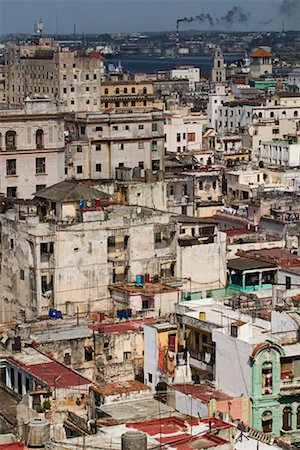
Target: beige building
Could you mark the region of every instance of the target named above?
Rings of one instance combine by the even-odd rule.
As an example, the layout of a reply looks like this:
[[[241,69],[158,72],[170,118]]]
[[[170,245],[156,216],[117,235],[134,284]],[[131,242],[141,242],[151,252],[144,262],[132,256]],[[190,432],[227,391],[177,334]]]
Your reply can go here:
[[[147,80],[146,74],[119,74],[117,75],[107,75],[102,79],[101,86],[101,108],[105,109],[109,108],[113,108],[117,109],[122,108],[128,108],[132,109],[143,108],[148,108],[152,109],[154,105],[154,96],[153,83],[151,80]]]
[[[0,110],[0,194],[9,197],[17,197],[27,199],[32,198],[35,191],[64,180],[65,143],[64,138],[64,114],[59,111],[57,106],[49,99],[25,99],[25,108],[18,110]]]
[[[250,53],[251,62],[250,67],[251,76],[254,78],[259,78],[263,75],[272,73],[272,53],[268,47],[259,47]]]
[[[78,114],[67,119],[66,126],[68,130],[68,147],[66,161],[66,173],[68,178],[83,179],[92,179],[115,178],[117,168],[138,168],[142,171],[149,169],[156,171],[164,169],[164,143],[163,120],[162,111],[117,111],[113,110],[109,112],[100,112],[96,114]]]
[[[6,66],[6,102],[12,105],[21,105],[27,96],[42,95],[64,103],[66,111],[96,111],[100,109],[100,85],[103,68],[103,59],[96,51],[89,52],[60,49],[53,39],[40,37],[33,40],[29,43],[23,44],[9,44],[6,49],[5,58]]]
[[[3,202],[0,216],[1,228],[1,253],[0,292],[1,322],[20,318],[27,319],[49,314],[49,308],[54,308],[68,315],[75,315],[77,308],[80,314],[103,311],[113,314],[115,308],[109,296],[109,286],[115,283],[134,282],[145,274],[150,279],[169,278],[189,286],[189,291],[223,287],[226,281],[225,234],[217,231],[216,225],[203,223],[200,219],[184,217],[140,207],[113,206],[109,196],[84,184],[75,182],[64,182],[40,191],[34,202],[23,204],[19,203],[9,209],[11,202]]]
[[[0,105],[4,105],[5,103],[5,67],[4,65],[0,65]]]

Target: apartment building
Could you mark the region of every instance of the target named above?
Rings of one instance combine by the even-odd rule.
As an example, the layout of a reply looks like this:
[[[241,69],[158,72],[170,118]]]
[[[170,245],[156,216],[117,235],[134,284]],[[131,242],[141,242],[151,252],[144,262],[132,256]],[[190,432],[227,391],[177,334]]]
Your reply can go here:
[[[200,80],[200,70],[199,68],[195,68],[192,66],[183,66],[171,70],[170,73],[170,78],[173,80],[184,80],[182,79],[188,80],[189,84],[189,90],[191,91],[195,91],[196,87],[196,82],[197,84]]]
[[[35,191],[64,180],[65,143],[64,138],[64,115],[50,99],[37,98],[25,100],[25,108],[16,110],[0,110],[0,193],[7,197],[17,197],[27,199],[32,198]]]
[[[300,145],[297,139],[284,139],[280,140],[278,139],[274,140],[267,142],[262,142],[262,143],[258,151],[258,160],[264,163],[269,164],[276,165],[280,167],[300,167]]]
[[[176,153],[194,151],[198,151],[202,149],[202,139],[203,129],[207,121],[207,117],[201,114],[191,113],[186,115],[178,114],[170,114],[166,113],[165,118],[164,132],[165,134],[165,151],[168,153],[174,152]]]
[[[6,79],[5,91],[6,95],[6,102],[12,105],[21,105],[28,96],[43,95],[55,100],[64,102],[66,111],[98,111],[100,107],[100,82],[103,71],[103,59],[97,51],[90,52],[62,49],[50,38],[40,37],[23,44],[8,44],[5,55]]]
[[[16,205],[11,210],[11,202],[3,202],[1,217],[1,301],[2,321],[20,317],[37,317],[48,313],[51,307],[64,313],[72,311],[74,315],[77,307],[80,313],[99,311],[114,312],[114,307],[110,300],[109,286],[114,283],[135,281],[137,276],[145,275],[149,278],[165,276],[188,283],[191,289],[199,289],[199,286],[216,287],[223,286],[226,278],[225,247],[225,234],[218,232],[215,224],[205,224],[199,219],[184,217],[136,206],[111,205],[111,197],[85,184],[76,182],[63,182],[40,191],[34,201]],[[212,271],[204,270],[209,263]]]
[[[5,103],[5,66],[0,64],[0,105],[4,105]]]
[[[116,75],[108,75],[103,78],[101,84],[101,109],[112,108],[117,109],[124,108],[136,109],[139,108],[153,108],[155,96],[154,95],[153,82],[146,79],[146,74],[120,74]]]
[[[91,179],[115,178],[117,168],[138,168],[142,170],[151,169],[155,171],[164,170],[164,146],[163,117],[161,111],[121,111],[113,110],[109,112],[102,111],[96,114],[80,114],[67,118],[66,123],[69,141],[66,158],[66,174],[68,178],[79,179]]]

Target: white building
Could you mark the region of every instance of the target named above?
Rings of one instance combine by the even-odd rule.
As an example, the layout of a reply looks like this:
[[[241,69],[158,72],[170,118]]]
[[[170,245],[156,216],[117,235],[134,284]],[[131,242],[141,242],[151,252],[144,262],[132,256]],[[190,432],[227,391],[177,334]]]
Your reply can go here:
[[[68,178],[87,179],[115,178],[117,167],[138,168],[142,171],[149,169],[156,171],[164,169],[164,145],[163,116],[161,111],[119,111],[113,110],[109,112],[89,113],[77,114],[73,117],[69,117],[66,123],[68,131],[68,145],[66,161],[66,172]]]
[[[0,115],[0,192],[6,197],[32,198],[33,194],[38,190],[59,182],[64,179],[65,144],[64,137],[64,115],[50,99],[36,98],[25,100],[25,110],[1,110]]]
[[[63,182],[40,191],[34,201],[25,204],[19,203],[11,208],[11,201],[2,203],[1,224],[1,253],[0,290],[1,322],[24,317],[29,318],[47,314],[51,307],[72,315],[78,307],[80,313],[86,314],[95,311],[106,311],[112,313],[114,307],[110,300],[108,285],[119,282],[134,282],[137,276],[147,274],[148,279],[166,277],[188,284],[190,289],[223,287],[226,279],[225,234],[217,231],[216,225],[203,223],[200,219],[178,217],[173,214],[135,206],[112,205],[110,196],[83,183]],[[208,263],[212,270],[206,270]]]
[[[202,139],[203,127],[207,120],[206,116],[199,114],[192,114],[187,115],[165,114],[165,121],[164,129],[165,139],[165,150],[167,153],[172,152],[178,153],[188,151],[198,151],[202,149]]]
[[[171,70],[170,75],[171,75],[171,79],[176,80],[186,79],[189,80],[189,90],[191,91],[195,91],[196,85],[200,80],[200,70],[199,68],[195,68],[191,66],[183,66]]]
[[[262,142],[261,146],[258,152],[258,159],[263,162],[267,164],[277,165],[281,167],[300,167],[300,144],[292,141],[286,140],[274,140],[269,142]]]

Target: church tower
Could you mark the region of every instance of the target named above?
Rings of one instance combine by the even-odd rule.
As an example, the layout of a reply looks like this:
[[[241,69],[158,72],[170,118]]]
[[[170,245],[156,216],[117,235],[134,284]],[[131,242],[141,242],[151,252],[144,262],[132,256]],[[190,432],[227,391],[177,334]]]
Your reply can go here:
[[[224,83],[226,80],[226,70],[224,66],[224,60],[223,53],[219,46],[214,49],[213,67],[212,70],[212,82],[216,83]]]

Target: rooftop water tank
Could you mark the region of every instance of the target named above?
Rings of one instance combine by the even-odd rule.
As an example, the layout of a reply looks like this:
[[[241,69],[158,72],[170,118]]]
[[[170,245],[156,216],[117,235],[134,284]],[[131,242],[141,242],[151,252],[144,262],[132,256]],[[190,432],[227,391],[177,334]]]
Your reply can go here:
[[[42,448],[49,442],[50,438],[50,423],[45,419],[34,418],[30,421],[27,426],[27,446],[30,448]]]
[[[124,450],[146,450],[147,448],[147,435],[144,433],[131,430],[133,431],[128,431],[122,435],[121,440],[122,438],[122,442],[121,449]]]

